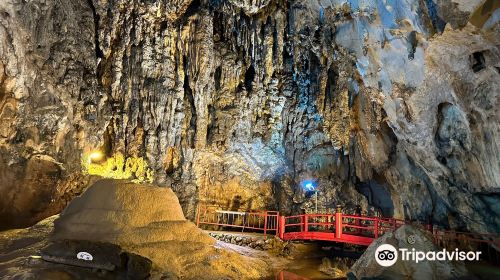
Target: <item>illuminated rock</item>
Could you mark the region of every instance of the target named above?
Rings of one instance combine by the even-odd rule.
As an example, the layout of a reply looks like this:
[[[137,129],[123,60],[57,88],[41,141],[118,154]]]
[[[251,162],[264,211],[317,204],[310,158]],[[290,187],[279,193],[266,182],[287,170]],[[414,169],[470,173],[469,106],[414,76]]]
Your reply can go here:
[[[193,219],[198,202],[219,203],[225,207],[238,197],[244,198],[251,210],[274,208],[285,213],[314,210],[314,200],[299,185],[304,179],[313,178],[318,182],[318,206],[321,211],[332,211],[339,203],[347,213],[374,208],[383,215],[425,221],[460,229],[484,232],[500,232],[499,190],[498,103],[499,74],[498,27],[493,20],[482,30],[469,25],[466,21],[474,10],[486,17],[497,4],[487,1],[479,8],[479,1],[415,1],[230,0],[225,1],[163,0],[70,1],[66,4],[39,0],[27,1],[2,1],[0,5],[0,189],[8,198],[0,202],[0,220],[6,220],[18,214],[8,227],[28,224],[60,210],[68,198],[84,189],[89,178],[82,173],[87,152],[103,147],[110,157],[124,156],[105,170],[97,169],[95,174],[116,178],[142,179],[173,187],[188,218]],[[28,165],[39,156],[49,159],[47,170],[31,177]],[[221,194],[215,199],[205,199],[209,193]]]
[[[86,190],[83,194],[72,201],[54,223],[54,230],[51,240],[83,240],[95,242],[104,242],[119,245],[123,250],[143,256],[151,260],[156,267],[163,273],[168,272],[179,277],[190,279],[219,279],[225,277],[232,279],[259,279],[268,273],[268,266],[261,261],[240,255],[233,252],[214,248],[215,240],[204,233],[191,222],[185,219],[177,198],[171,189],[145,184],[136,184],[121,180],[104,179],[97,182]]]

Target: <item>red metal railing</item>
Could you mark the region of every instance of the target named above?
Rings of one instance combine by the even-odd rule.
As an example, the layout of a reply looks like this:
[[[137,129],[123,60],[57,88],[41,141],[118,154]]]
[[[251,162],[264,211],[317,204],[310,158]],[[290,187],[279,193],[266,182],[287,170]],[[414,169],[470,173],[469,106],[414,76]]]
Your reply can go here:
[[[428,230],[433,233],[434,242],[437,246],[451,250],[458,249],[470,251],[479,251],[483,252],[481,259],[497,265],[500,264],[500,236],[493,234],[482,234],[438,229],[434,227],[429,227]]]
[[[367,246],[371,244],[373,240],[388,232],[393,231],[408,222],[400,219],[373,217],[354,215],[345,215],[340,212],[333,214],[306,214],[291,216],[280,216],[279,212],[273,211],[251,212],[225,211],[213,207],[199,206],[197,214],[197,226],[201,225],[225,228],[238,228],[242,231],[247,230],[262,232],[266,234],[271,231],[277,235],[283,240],[319,240],[341,242]],[[477,234],[462,232],[439,230],[434,227],[427,225],[425,229],[432,232],[436,245],[447,248],[477,248],[482,246],[498,250],[500,246],[500,240],[498,236],[493,234]]]
[[[434,240],[436,244],[442,247],[449,247],[454,245],[467,246],[475,246],[482,243],[487,244],[498,246],[500,245],[500,240],[498,236],[494,234],[479,234],[467,232],[452,231],[436,229],[433,229],[432,232],[433,232]]]
[[[333,214],[307,214],[284,217],[280,217],[280,231],[279,235],[282,240],[304,239],[311,239],[352,243],[362,245],[369,245],[375,239],[386,232],[391,231],[404,224],[403,220],[351,215],[344,215],[340,212]]]
[[[210,225],[215,227],[230,228],[237,228],[243,230],[250,230],[263,232],[265,236],[270,231],[277,235],[279,227],[278,224],[279,216],[279,212],[275,211],[250,212],[228,211],[221,210],[214,206],[199,206],[197,213],[197,221],[196,219],[197,226],[204,225]]]
[[[342,231],[344,233],[366,236],[376,238],[388,232],[392,231],[405,224],[405,221],[399,219],[374,217],[354,215],[342,215],[341,216],[343,220],[342,225],[343,228]]]

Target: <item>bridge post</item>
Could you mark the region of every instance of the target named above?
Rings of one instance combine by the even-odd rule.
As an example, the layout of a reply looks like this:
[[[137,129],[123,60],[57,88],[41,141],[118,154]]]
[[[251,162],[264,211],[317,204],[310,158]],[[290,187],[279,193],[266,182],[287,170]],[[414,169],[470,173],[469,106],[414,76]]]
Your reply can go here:
[[[267,210],[264,215],[264,237],[266,237],[267,229]]]
[[[305,214],[302,216],[303,222],[304,232],[308,232],[308,218],[307,214]]]
[[[378,238],[379,232],[379,219],[377,218],[374,222],[374,235],[375,239]]]
[[[277,237],[279,237],[279,233],[280,229],[279,227],[280,223],[280,214],[281,213],[277,212],[276,219],[275,230],[276,228],[275,235]]]
[[[355,219],[355,225],[359,227],[361,226],[361,221],[360,217],[359,217]],[[361,230],[360,228],[356,228],[356,230],[355,231],[357,235],[361,234]]]
[[[342,211],[340,207],[338,207],[336,212],[335,215],[335,238],[339,239],[342,238],[343,225],[342,218]]]
[[[198,204],[197,209],[197,214],[196,223],[197,227],[199,227],[200,219],[200,204]]]
[[[284,240],[285,226],[285,218],[284,216],[280,216],[279,219],[279,235],[280,239]]]

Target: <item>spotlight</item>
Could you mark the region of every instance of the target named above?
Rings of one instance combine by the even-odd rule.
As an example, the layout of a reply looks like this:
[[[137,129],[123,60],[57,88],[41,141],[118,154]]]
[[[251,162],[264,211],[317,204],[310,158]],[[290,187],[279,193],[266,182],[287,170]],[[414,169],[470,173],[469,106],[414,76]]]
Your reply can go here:
[[[302,188],[303,186],[304,190],[309,191],[314,191],[316,188],[316,183],[315,185],[314,181],[307,180],[302,183]]]
[[[90,153],[89,158],[89,162],[92,163],[98,163],[104,160],[104,154],[102,152],[98,151],[94,151]]]
[[[318,194],[317,185],[315,181],[309,180],[307,180],[302,182],[302,186],[304,189],[305,190],[309,192],[314,192],[315,198],[315,211],[317,214],[318,210]]]

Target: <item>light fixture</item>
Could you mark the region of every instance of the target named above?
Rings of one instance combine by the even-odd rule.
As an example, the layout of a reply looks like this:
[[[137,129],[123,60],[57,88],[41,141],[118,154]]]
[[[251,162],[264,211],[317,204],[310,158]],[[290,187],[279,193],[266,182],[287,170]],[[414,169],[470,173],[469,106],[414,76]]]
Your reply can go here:
[[[305,190],[309,192],[314,192],[315,198],[315,211],[317,214],[318,210],[318,195],[317,184],[312,180],[306,180],[302,182],[302,186],[304,189]]]
[[[104,154],[100,151],[92,151],[89,155],[89,163],[97,163],[101,162],[105,158]]]
[[[302,185],[303,189],[307,191],[314,191],[316,188],[316,183],[312,180],[307,180],[303,181],[301,185]]]

